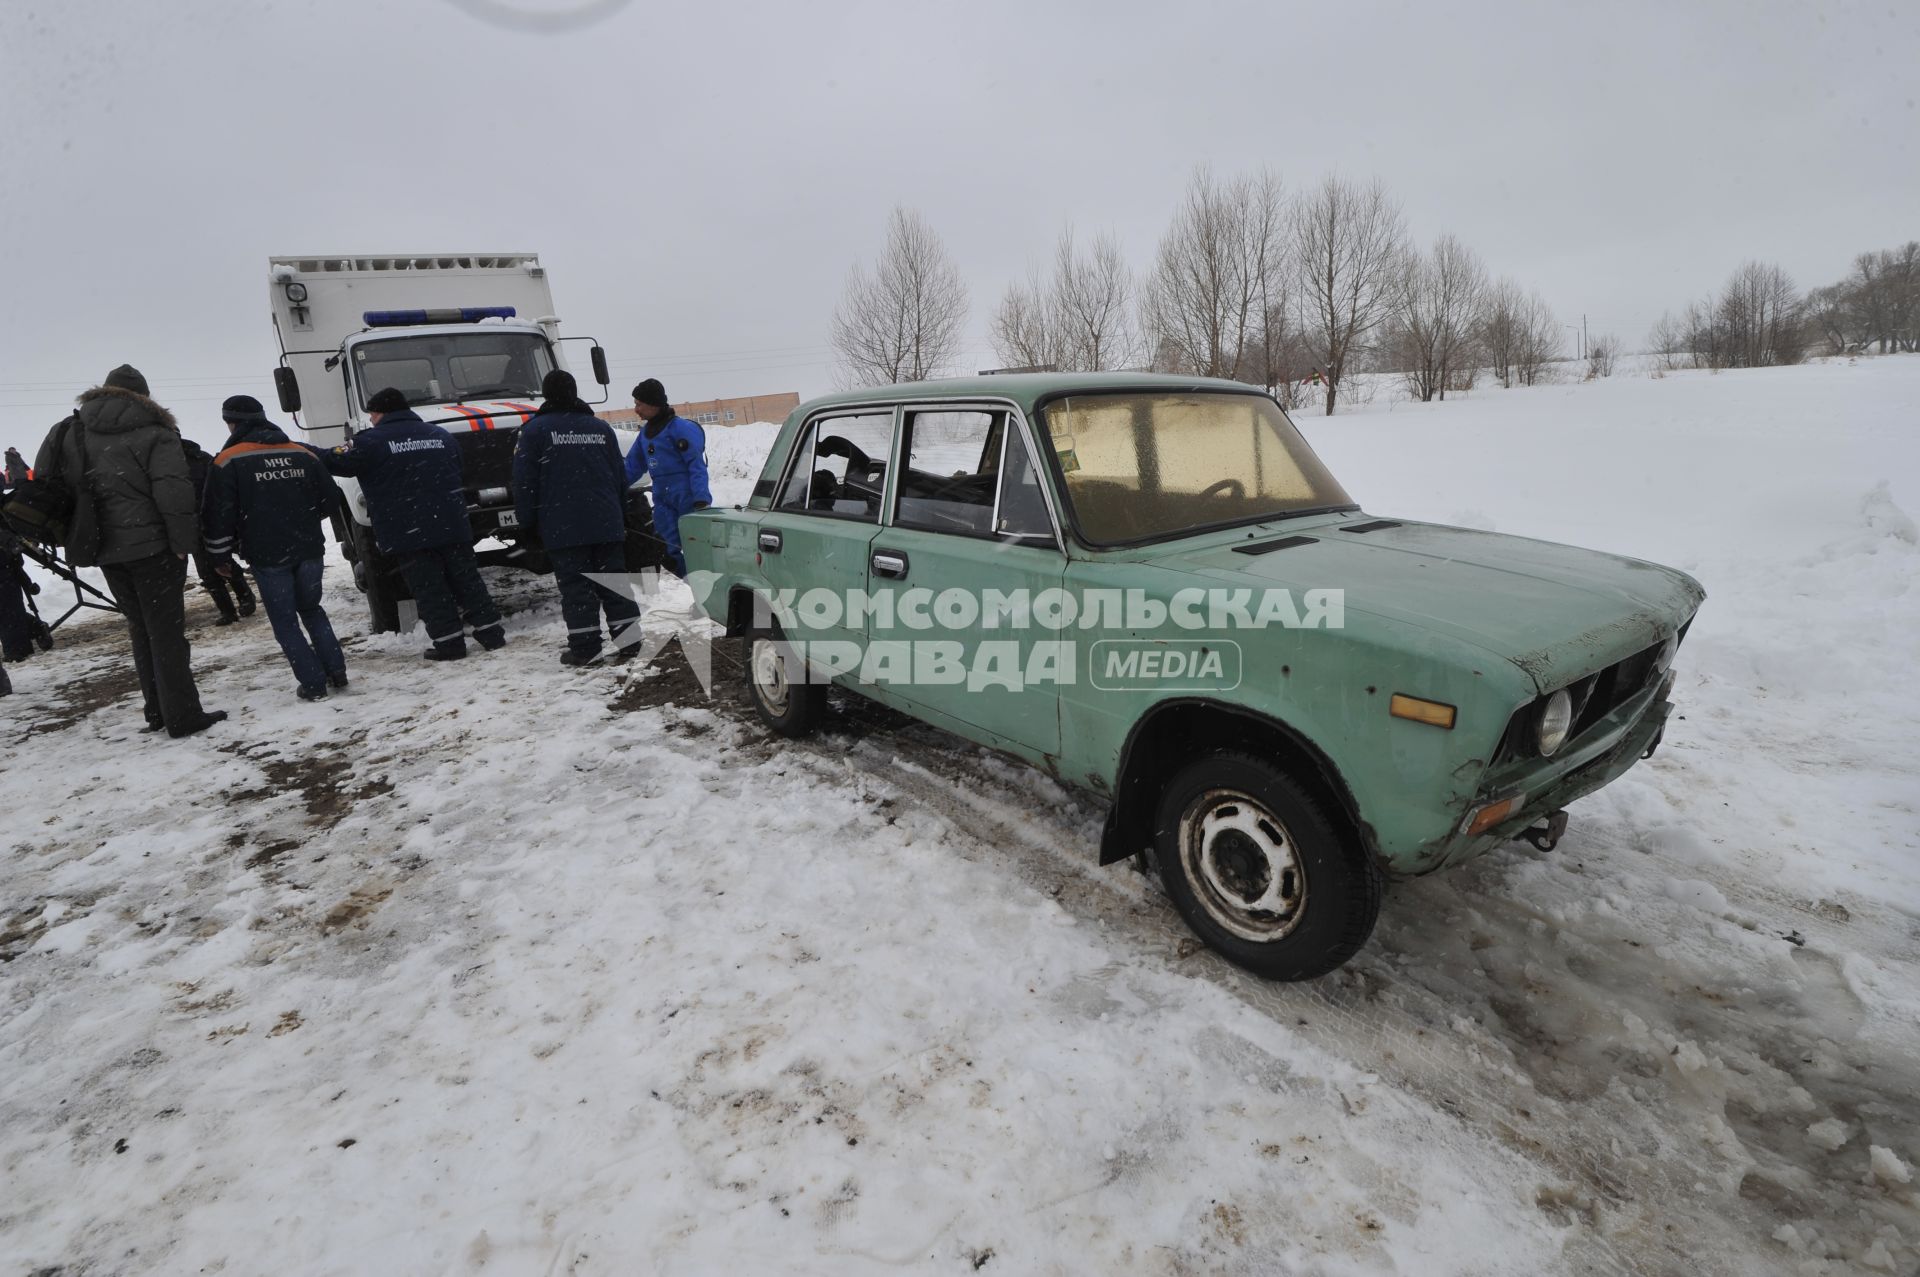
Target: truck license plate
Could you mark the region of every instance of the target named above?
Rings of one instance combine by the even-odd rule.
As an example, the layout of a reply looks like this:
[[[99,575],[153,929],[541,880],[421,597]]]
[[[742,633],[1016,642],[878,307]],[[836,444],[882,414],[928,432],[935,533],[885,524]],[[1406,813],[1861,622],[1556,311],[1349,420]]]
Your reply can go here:
[[[518,527],[518,522],[517,512],[513,510],[503,510],[498,513],[498,524],[502,527]]]

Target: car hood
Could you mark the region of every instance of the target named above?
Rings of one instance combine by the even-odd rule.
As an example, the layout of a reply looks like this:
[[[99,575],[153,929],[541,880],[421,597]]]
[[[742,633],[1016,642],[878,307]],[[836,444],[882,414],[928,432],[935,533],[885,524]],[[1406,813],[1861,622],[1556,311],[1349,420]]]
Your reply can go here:
[[[1527,538],[1433,524],[1402,522],[1363,533],[1343,530],[1383,521],[1359,515],[1319,526],[1272,525],[1227,542],[1170,555],[1161,562],[1239,585],[1344,590],[1346,612],[1376,615],[1448,635],[1501,656],[1521,668],[1542,692],[1551,691],[1665,639],[1688,621],[1705,596],[1703,588],[1687,574],[1642,560]],[[1295,536],[1314,540],[1259,555],[1236,550]]]

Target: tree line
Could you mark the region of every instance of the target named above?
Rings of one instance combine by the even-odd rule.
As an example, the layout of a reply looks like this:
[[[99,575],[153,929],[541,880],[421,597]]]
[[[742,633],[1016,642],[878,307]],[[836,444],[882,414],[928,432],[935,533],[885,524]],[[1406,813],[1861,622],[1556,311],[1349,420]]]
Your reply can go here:
[[[1561,354],[1563,329],[1541,297],[1511,279],[1493,279],[1477,254],[1450,234],[1423,250],[1411,243],[1400,207],[1381,184],[1332,177],[1294,194],[1267,171],[1222,180],[1204,168],[1196,172],[1148,268],[1137,273],[1112,235],[1082,236],[1070,226],[1062,231],[1049,258],[1007,288],[989,320],[991,342],[1002,365],[1077,371],[1141,369],[1235,379],[1265,386],[1291,405],[1311,393],[1332,413],[1355,372],[1380,368],[1402,372],[1410,393],[1424,401],[1469,388],[1484,368],[1504,385],[1533,384]],[[926,377],[951,368],[961,347],[969,306],[967,289],[938,236],[916,211],[896,207],[890,219],[886,246],[874,268],[856,267],[832,319],[832,341],[842,375],[851,382],[891,382]]]
[[[1115,237],[1063,229],[1049,257],[1007,288],[989,319],[995,357],[1005,366],[1080,371],[1138,369],[1227,378],[1265,386],[1291,407],[1311,397],[1332,415],[1359,371],[1397,372],[1410,396],[1425,401],[1468,390],[1485,374],[1507,387],[1536,384],[1563,358],[1565,328],[1539,294],[1510,277],[1495,278],[1472,248],[1448,233],[1422,248],[1408,234],[1401,209],[1382,184],[1332,176],[1292,193],[1269,171],[1220,179],[1204,167],[1195,173],[1147,268],[1136,273]],[[1650,337],[1666,366],[1746,367],[1799,361],[1816,341],[1835,353],[1857,349],[1914,350],[1920,295],[1920,243],[1859,257],[1848,279],[1803,297],[1780,267],[1749,261],[1717,293],[1661,319]],[[917,211],[894,209],[885,248],[873,269],[856,268],[832,319],[832,341],[843,377],[857,383],[916,380],[950,371],[961,348],[970,304],[966,286],[938,236]],[[1622,345],[1602,333],[1585,342],[1585,377],[1609,376]]]
[[[1665,367],[1742,368],[1798,363],[1811,352],[1826,354],[1913,352],[1920,347],[1920,241],[1911,241],[1898,248],[1858,254],[1847,278],[1801,295],[1791,277],[1778,266],[1751,260],[1736,269],[1718,293],[1662,316],[1650,335],[1650,346]]]

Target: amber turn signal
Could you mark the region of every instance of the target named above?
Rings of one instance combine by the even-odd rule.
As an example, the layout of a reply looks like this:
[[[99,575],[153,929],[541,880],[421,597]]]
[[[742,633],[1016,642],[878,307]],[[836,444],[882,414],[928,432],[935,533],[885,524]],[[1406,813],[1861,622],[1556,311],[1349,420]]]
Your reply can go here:
[[[1507,819],[1519,807],[1524,795],[1515,795],[1487,805],[1475,812],[1468,824],[1466,831],[1469,836],[1477,835]]]
[[[1390,712],[1393,716],[1429,724],[1446,729],[1454,728],[1457,710],[1454,706],[1396,693],[1390,697]]]

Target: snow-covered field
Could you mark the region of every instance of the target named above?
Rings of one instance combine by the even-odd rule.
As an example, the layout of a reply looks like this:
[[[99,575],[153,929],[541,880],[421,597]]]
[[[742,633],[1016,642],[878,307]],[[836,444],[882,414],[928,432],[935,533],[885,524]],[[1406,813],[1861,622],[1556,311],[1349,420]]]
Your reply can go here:
[[[1035,772],[853,703],[817,741],[776,745],[727,686],[709,703],[677,669],[564,671],[551,583],[501,575],[511,646],[444,669],[419,662],[417,639],[367,637],[345,570],[331,572],[331,604],[352,660],[352,694],[301,705],[262,619],[219,631],[194,603],[203,697],[234,719],[186,743],[143,736],[122,634],[112,617],[63,630],[60,649],[13,669],[18,695],[0,702],[0,1271],[86,1273],[1475,1273],[1907,1273],[1920,1259],[1920,746],[1920,544],[1920,358],[1753,372],[1630,377],[1301,420],[1317,447],[1366,509],[1543,536],[1659,559],[1697,575],[1710,594],[1681,658],[1680,711],[1656,757],[1574,809],[1571,833],[1550,856],[1518,846],[1390,892],[1375,940],[1349,968],[1313,986],[1262,985],[1198,951],[1150,881],[1094,865],[1099,813]],[[711,432],[722,499],[744,497],[771,429]]]

